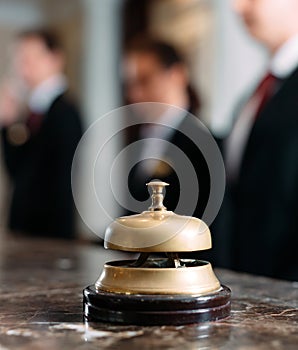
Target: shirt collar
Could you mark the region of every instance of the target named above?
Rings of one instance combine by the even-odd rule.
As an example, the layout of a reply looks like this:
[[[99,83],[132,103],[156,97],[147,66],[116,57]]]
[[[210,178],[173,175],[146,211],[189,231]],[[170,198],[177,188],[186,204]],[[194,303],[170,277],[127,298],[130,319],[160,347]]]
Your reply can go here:
[[[270,66],[270,70],[275,77],[282,79],[287,78],[294,71],[298,65],[298,34],[297,34],[284,43],[280,48],[274,55],[271,61]]]
[[[35,113],[42,114],[46,113],[55,99],[60,95],[66,91],[67,87],[67,81],[65,76],[61,74],[57,74],[49,78],[41,83],[32,91],[30,95],[28,104],[31,111]]]
[[[179,108],[174,107],[176,106],[170,106],[160,117],[157,124],[153,123],[148,128],[148,125],[144,124],[141,130],[141,137],[151,137],[163,139],[168,139],[170,136],[178,127],[187,114],[187,109]]]

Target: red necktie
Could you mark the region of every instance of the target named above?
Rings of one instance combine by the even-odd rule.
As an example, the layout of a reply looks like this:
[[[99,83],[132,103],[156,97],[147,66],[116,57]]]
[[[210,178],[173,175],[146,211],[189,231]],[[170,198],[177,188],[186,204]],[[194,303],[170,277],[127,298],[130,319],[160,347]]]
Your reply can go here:
[[[255,119],[257,119],[260,114],[267,103],[273,95],[274,94],[277,80],[277,78],[270,73],[268,73],[262,80],[256,90],[252,97],[252,99],[258,98],[258,103],[255,114]]]
[[[38,113],[31,112],[27,121],[27,125],[32,135],[33,134],[39,133],[38,132],[41,126],[43,120],[43,116],[40,114],[36,114]]]

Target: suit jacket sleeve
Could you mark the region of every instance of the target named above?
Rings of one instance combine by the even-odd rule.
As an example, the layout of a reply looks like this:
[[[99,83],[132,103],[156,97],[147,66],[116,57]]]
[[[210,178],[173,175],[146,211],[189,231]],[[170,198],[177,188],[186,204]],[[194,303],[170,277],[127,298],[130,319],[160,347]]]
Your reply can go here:
[[[52,140],[55,159],[55,171],[56,175],[53,180],[53,188],[55,189],[56,197],[56,212],[58,216],[59,230],[63,236],[74,236],[74,224],[75,220],[74,213],[74,205],[71,187],[71,170],[73,157],[77,146],[82,134],[82,130],[78,111],[70,104],[61,104],[56,105],[53,109],[53,118],[51,119],[53,124],[51,130],[53,130]]]

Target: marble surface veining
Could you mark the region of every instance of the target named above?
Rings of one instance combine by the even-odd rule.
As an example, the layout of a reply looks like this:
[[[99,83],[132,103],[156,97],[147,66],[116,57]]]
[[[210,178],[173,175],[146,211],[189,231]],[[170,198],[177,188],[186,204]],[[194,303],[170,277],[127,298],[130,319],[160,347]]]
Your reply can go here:
[[[130,254],[106,251],[99,245],[73,242],[38,240],[12,239],[1,243],[0,250],[0,350],[11,349],[29,350],[46,349],[121,349],[125,350],[142,349],[181,349],[190,350],[225,349],[229,350],[236,349],[246,350],[261,349],[298,349],[298,283],[282,281],[223,270],[215,270],[222,283],[232,288],[232,311],[230,317],[222,321],[181,326],[144,327],[136,326],[122,326],[109,324],[84,322],[82,314],[82,289],[96,280],[105,261],[131,258]]]

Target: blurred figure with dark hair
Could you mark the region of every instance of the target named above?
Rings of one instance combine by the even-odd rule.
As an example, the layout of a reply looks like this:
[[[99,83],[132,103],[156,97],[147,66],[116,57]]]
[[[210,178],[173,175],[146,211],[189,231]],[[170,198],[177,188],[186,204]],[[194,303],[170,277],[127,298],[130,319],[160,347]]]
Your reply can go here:
[[[129,177],[129,189],[134,198],[141,202],[149,198],[146,184],[150,179],[158,178],[171,184],[165,199],[165,205],[170,210],[175,210],[180,196],[180,184],[178,175],[175,171],[179,166],[179,156],[168,146],[158,140],[165,141],[181,150],[191,162],[200,186],[200,196],[194,213],[185,212],[181,213],[201,217],[209,197],[210,179],[207,165],[200,151],[192,141],[180,131],[182,126],[200,129],[199,120],[196,124],[188,113],[198,113],[200,105],[199,98],[190,83],[189,74],[186,64],[177,49],[167,43],[146,38],[140,38],[126,47],[123,63],[123,72],[125,95],[129,103],[154,102],[177,108],[165,108],[150,104],[136,106],[141,122],[129,142],[140,140],[144,141],[140,147],[138,156],[140,160],[131,170]],[[188,186],[191,187],[191,180]]]
[[[225,198],[219,218],[219,227],[215,242],[215,250],[218,265],[252,273],[293,280],[298,280],[298,142],[298,2],[294,0],[235,0],[233,6],[242,18],[250,34],[267,47],[271,55],[271,59],[268,72],[237,116],[233,129],[225,144],[225,155],[228,185]]]
[[[67,95],[67,80],[63,73],[65,62],[64,52],[57,38],[52,32],[45,30],[32,30],[21,33],[18,37],[15,53],[15,75],[25,88],[27,92],[26,100],[22,102],[15,86],[3,86],[0,102],[0,120],[2,127],[2,139],[4,160],[13,185],[13,189],[9,220],[9,227],[12,231],[34,235],[67,238],[73,238],[75,234],[75,226],[74,207],[71,190],[71,166],[74,153],[82,132],[79,114],[76,107]]]
[[[192,113],[198,113],[200,108],[200,100],[198,95],[191,83],[187,67],[182,55],[176,48],[167,43],[147,38],[139,38],[128,44],[125,51],[124,66],[124,71],[125,93],[130,103],[149,102],[157,102],[170,104],[187,110]]]

